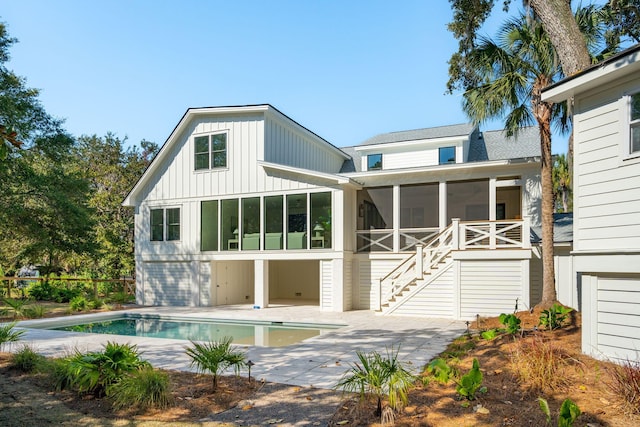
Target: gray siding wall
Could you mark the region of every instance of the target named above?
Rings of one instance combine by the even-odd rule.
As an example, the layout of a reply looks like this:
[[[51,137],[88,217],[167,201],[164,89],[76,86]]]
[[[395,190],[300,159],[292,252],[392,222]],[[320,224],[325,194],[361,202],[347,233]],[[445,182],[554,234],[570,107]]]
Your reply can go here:
[[[630,90],[640,90],[640,82],[635,82],[627,80],[601,92],[590,94],[576,101],[575,128],[574,203],[575,217],[574,249],[578,251],[640,249],[640,162],[625,162],[621,155],[621,144],[627,144],[623,121],[626,111],[621,100],[623,95]]]
[[[188,262],[168,262],[164,263],[148,262],[145,265],[144,301],[141,302],[145,305],[178,306],[193,306],[193,301],[191,264]]]
[[[433,282],[424,288],[409,300],[405,302],[392,313],[395,315],[420,316],[425,316],[445,318],[453,318],[454,314],[454,284],[453,286],[454,275],[453,262],[446,267],[446,271]]]

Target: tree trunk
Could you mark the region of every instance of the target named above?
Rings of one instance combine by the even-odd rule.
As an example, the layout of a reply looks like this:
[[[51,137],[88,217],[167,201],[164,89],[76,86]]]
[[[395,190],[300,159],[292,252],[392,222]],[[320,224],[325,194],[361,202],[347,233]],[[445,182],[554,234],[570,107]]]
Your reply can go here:
[[[536,14],[541,20],[543,28],[548,35],[558,55],[565,76],[570,76],[588,67],[591,63],[590,57],[583,34],[581,33],[571,9],[571,0],[528,0],[531,6]]]
[[[542,299],[539,305],[547,308],[557,301],[557,295],[555,285],[554,258],[553,215],[553,191],[552,172],[551,133],[550,120],[539,120],[539,127],[541,142],[541,154],[542,158],[541,167],[542,199],[542,251],[543,273],[543,286]],[[542,102],[538,109],[543,113],[543,117],[551,117],[551,105]]]

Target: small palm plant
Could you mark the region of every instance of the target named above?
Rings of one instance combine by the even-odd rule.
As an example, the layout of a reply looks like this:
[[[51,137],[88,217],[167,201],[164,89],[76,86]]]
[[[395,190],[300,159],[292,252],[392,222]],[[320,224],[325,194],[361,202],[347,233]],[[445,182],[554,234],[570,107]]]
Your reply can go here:
[[[7,306],[0,311],[4,315],[12,314],[14,320],[25,316],[26,305],[29,301],[25,299],[3,298],[2,302]]]
[[[372,395],[377,397],[376,416],[382,416],[382,398],[386,395],[392,409],[397,410],[407,403],[408,399],[407,393],[415,381],[415,377],[398,359],[399,348],[395,352],[392,346],[391,350],[387,349],[387,357],[385,358],[377,352],[366,353],[358,351],[357,355],[359,362],[354,363],[350,371],[346,373],[335,387],[345,391],[359,393],[362,399]]]
[[[232,337],[224,337],[219,341],[200,342],[190,341],[193,346],[185,349],[186,354],[191,358],[191,366],[195,366],[200,372],[210,372],[213,377],[213,389],[217,389],[219,375],[228,368],[233,367],[236,374],[238,374],[241,368],[246,365],[246,356],[244,352],[237,350],[231,345],[232,341]]]
[[[10,342],[14,342],[18,341],[25,332],[24,330],[14,330],[16,322],[0,325],[0,348],[1,350],[5,343]]]

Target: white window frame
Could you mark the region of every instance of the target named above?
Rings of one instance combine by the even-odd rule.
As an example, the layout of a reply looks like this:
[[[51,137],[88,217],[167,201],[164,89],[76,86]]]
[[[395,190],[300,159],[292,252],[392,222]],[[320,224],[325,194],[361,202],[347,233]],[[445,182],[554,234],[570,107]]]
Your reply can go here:
[[[640,88],[635,88],[635,89],[624,93],[621,99],[620,112],[621,110],[621,133],[620,152],[622,163],[622,165],[640,163],[640,150],[633,152],[631,149],[631,138],[632,134],[631,130],[632,126],[640,128],[640,119],[632,121],[631,118],[631,100],[633,95],[640,95]]]
[[[182,229],[183,220],[182,222],[182,206],[153,206],[149,208],[149,241],[153,243],[170,242],[181,242],[183,232]],[[179,238],[170,240],[168,238],[168,229],[169,225],[168,220],[168,215],[167,210],[178,209],[179,220],[178,227]],[[163,221],[162,226],[162,238],[154,240],[152,238],[152,224],[151,211],[158,210],[162,211],[162,217]]]
[[[227,130],[221,130],[221,131],[201,133],[202,134],[194,134],[192,137],[193,157],[192,155],[193,163],[193,170],[196,172],[217,171],[229,169],[230,150],[229,148],[230,132]],[[208,137],[208,168],[196,168],[196,139],[201,137]],[[225,165],[216,167],[213,166],[213,157],[214,152],[221,152],[220,150],[216,151],[213,150],[212,137],[216,135],[221,135],[225,135]]]

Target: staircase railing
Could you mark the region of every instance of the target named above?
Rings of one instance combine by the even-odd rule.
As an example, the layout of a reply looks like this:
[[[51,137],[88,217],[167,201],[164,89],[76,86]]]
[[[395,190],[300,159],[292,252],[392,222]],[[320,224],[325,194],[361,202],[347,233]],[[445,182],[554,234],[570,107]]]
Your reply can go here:
[[[481,249],[530,249],[530,226],[529,217],[519,220],[479,221],[460,222],[458,218],[453,218],[450,225],[434,237],[425,245],[416,245],[416,252],[404,261],[379,281],[377,292],[377,311],[381,310],[382,302],[390,301],[399,294],[407,287],[418,280],[422,280],[425,274],[430,274],[432,269],[445,259],[453,251],[458,250]],[[383,288],[387,291],[382,294]]]
[[[457,225],[457,221],[431,239],[425,246],[416,245],[416,253],[407,258],[397,267],[379,281],[378,296],[378,310],[381,309],[382,301],[388,301],[401,292],[407,286],[416,280],[422,279],[425,273],[429,274],[433,268],[447,256],[452,248],[454,225]],[[386,293],[382,296],[382,289],[388,288]]]

